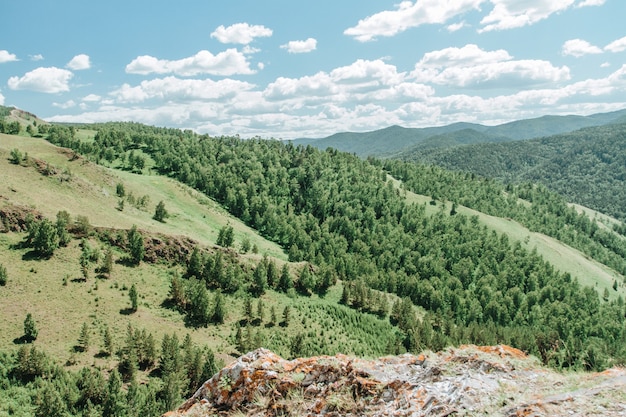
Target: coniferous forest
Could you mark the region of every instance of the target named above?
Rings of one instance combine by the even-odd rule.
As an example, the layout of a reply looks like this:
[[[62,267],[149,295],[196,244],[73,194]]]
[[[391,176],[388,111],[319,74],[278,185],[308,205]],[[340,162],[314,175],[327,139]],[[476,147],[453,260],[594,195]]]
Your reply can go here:
[[[161,175],[173,178],[208,196],[267,239],[281,246],[298,269],[281,268],[267,256],[252,268],[241,264],[227,252],[209,252],[197,247],[182,261],[184,272],[172,279],[169,303],[184,316],[189,327],[220,326],[228,310],[223,297],[244,298],[245,312],[233,340],[239,352],[259,346],[250,325],[255,319],[274,324],[277,331],[289,325],[291,310],[265,312],[260,296],[269,291],[305,298],[322,297],[339,282],[343,291],[338,305],[325,307],[325,315],[345,325],[362,346],[351,345],[354,353],[368,356],[437,349],[468,343],[483,345],[508,344],[537,356],[545,364],[559,369],[596,370],[626,363],[626,307],[621,297],[604,297],[595,289],[584,285],[511,237],[488,228],[478,217],[456,212],[455,207],[464,206],[489,215],[515,220],[530,230],[553,237],[626,276],[626,246],[621,225],[611,230],[567,204],[569,198],[533,182],[505,183],[479,175],[397,160],[362,159],[347,153],[257,138],[217,137],[132,123],[108,123],[87,126],[97,133],[89,141],[76,136],[76,130],[87,127],[52,125],[39,134],[52,143],[70,149],[98,164],[148,175]],[[32,396],[37,415],[155,415],[172,408],[218,369],[214,352],[172,335],[158,342],[143,330],[129,327],[123,346],[102,353],[117,357],[120,363],[107,377],[97,369],[85,368],[78,372],[68,371],[39,349],[24,344],[16,353],[4,352],[0,358],[0,388],[20,407]],[[338,353],[347,346],[332,346],[327,339],[299,334],[292,338],[275,340],[276,345],[287,345],[291,356]],[[132,229],[124,239],[103,235],[98,238],[128,250],[130,264],[142,262],[144,254],[140,238],[133,249]],[[216,244],[225,247],[232,246],[232,229],[223,228]],[[408,191],[432,198],[429,204],[410,203],[405,196]],[[30,242],[35,242],[44,220],[32,220]],[[138,382],[136,372],[152,368],[148,381]],[[166,202],[154,216],[166,221]],[[64,230],[63,214],[57,220],[57,230]],[[78,345],[91,343],[82,337]]]

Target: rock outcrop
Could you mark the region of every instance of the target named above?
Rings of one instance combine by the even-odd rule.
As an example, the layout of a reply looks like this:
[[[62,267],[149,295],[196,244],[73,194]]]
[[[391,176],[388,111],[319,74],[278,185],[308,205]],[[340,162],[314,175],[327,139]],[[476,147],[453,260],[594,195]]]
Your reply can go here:
[[[463,346],[435,354],[429,353],[416,356],[408,354],[371,360],[338,355],[286,360],[268,350],[261,348],[242,356],[204,383],[200,389],[176,411],[167,413],[168,417],[196,417],[220,415],[257,416],[429,416],[474,415],[528,416],[581,415],[626,415],[626,370],[617,368],[598,374],[572,373],[558,373],[540,366],[537,360],[516,349],[506,346],[479,347]]]

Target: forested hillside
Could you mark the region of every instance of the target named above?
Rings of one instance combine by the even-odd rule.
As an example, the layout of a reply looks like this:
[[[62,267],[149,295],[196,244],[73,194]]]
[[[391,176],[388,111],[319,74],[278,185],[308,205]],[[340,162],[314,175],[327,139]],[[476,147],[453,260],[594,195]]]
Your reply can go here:
[[[268,256],[244,257],[234,251],[233,231],[229,223],[221,228],[213,248],[190,244],[174,251],[175,257],[163,256],[162,236],[145,236],[135,226],[126,230],[97,229],[86,235],[85,222],[68,222],[68,213],[57,213],[56,221],[42,216],[27,218],[23,235],[10,232],[1,242],[10,261],[36,258],[39,271],[70,257],[79,258],[85,282],[94,282],[87,294],[96,305],[105,294],[120,292],[111,284],[109,290],[98,290],[98,283],[108,287],[105,269],[99,270],[103,277],[92,279],[96,261],[90,261],[93,246],[114,254],[126,275],[142,274],[128,283],[161,283],[145,293],[153,306],[149,315],[162,314],[221,341],[212,349],[196,347],[188,337],[165,334],[158,354],[153,334],[130,325],[117,348],[104,346],[99,358],[107,358],[105,374],[94,368],[70,371],[41,351],[40,345],[25,343],[18,351],[0,355],[0,388],[15,401],[15,409],[26,409],[32,397],[39,415],[134,415],[124,402],[136,404],[135,411],[148,414],[171,409],[216,367],[215,356],[242,352],[263,345],[289,356],[343,353],[362,355],[384,355],[470,343],[485,345],[507,343],[539,357],[544,363],[559,369],[594,370],[626,363],[626,307],[621,295],[626,267],[625,239],[570,207],[563,198],[540,186],[505,186],[467,174],[400,161],[363,160],[352,154],[269,140],[211,136],[132,123],[109,123],[89,126],[29,125],[32,136],[42,135],[73,163],[82,165],[94,162],[130,174],[155,180],[164,176],[180,181],[220,204],[231,214],[285,250],[289,263]],[[455,210],[461,205],[504,218],[513,218],[533,230],[555,237],[621,274],[610,292],[584,286],[517,241],[482,224],[477,216],[466,216]],[[70,179],[61,180],[60,170],[15,148],[4,153],[12,167],[40,172],[34,187],[72,181],[70,165],[65,170]],[[433,198],[430,204],[411,204],[389,175],[401,180],[405,188]],[[137,288],[129,286],[123,290],[130,299],[130,306],[118,312],[129,316],[142,309],[137,300]],[[127,204],[138,204],[116,186],[120,214]],[[30,319],[20,342],[30,342],[34,335]],[[76,352],[89,351],[81,329]],[[165,294],[162,282],[151,276],[168,276]],[[149,251],[154,267],[142,258]],[[36,275],[44,287],[46,272]],[[241,253],[252,250],[241,240]],[[155,208],[154,222],[164,221]],[[451,210],[442,202],[453,202]]]
[[[433,216],[426,215],[424,206],[407,205],[401,194],[387,180],[382,164],[332,150],[320,151],[311,147],[296,147],[269,140],[241,140],[229,137],[215,138],[133,124],[110,124],[93,127],[99,131],[92,143],[80,142],[60,133],[49,136],[50,140],[63,146],[73,146],[103,162],[113,163],[120,158],[129,159],[131,150],[143,152],[153,160],[158,171],[187,183],[219,201],[235,215],[287,249],[291,261],[307,260],[318,266],[318,272],[300,278],[296,284],[300,293],[324,292],[336,278],[345,282],[344,302],[358,308],[380,313],[379,302],[368,299],[368,288],[396,294],[426,310],[425,319],[416,321],[405,316],[407,309],[397,305],[391,317],[404,333],[400,343],[409,350],[465,341],[484,343],[500,341],[522,347],[562,366],[582,366],[591,346],[601,342],[604,351],[614,358],[621,357],[621,347],[603,337],[608,310],[622,307],[617,304],[601,302],[594,290],[581,288],[567,276],[555,270],[536,253],[531,253],[488,230],[474,219],[441,211]],[[519,197],[531,204],[518,204],[518,195],[510,192],[508,199],[497,184],[466,177],[463,198],[449,193],[461,191],[457,178],[439,171],[411,166],[398,167],[391,162],[386,168],[412,187],[411,179],[404,170],[435,189],[431,195],[486,210],[501,209],[501,216],[526,216],[546,230],[569,242],[581,241],[580,247],[622,274],[626,273],[626,256],[622,243],[614,233],[601,231],[589,218],[569,210],[562,199],[544,189],[519,188]],[[621,323],[618,332],[609,340],[620,340],[624,335]]]
[[[533,182],[543,184],[551,190],[563,196],[568,200],[597,210],[623,220],[626,219],[626,141],[626,123],[582,129],[571,133],[530,140],[504,143],[479,144],[441,149],[417,149],[400,154],[401,159],[438,165],[447,169],[470,172],[484,177],[497,179],[509,183]]]

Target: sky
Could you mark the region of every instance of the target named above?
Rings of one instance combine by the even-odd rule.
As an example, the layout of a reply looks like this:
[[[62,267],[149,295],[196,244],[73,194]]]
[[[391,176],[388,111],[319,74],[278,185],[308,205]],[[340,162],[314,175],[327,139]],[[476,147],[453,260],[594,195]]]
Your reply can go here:
[[[19,107],[53,122],[79,122],[134,121],[151,125],[191,129],[202,134],[285,139],[322,137],[344,131],[363,132],[391,126],[424,127],[467,121],[490,125],[546,115],[587,114],[626,109],[626,0],[320,0],[312,1],[280,0],[124,0],[91,1],[77,0],[32,0],[26,3],[6,0],[0,6],[0,105]]]

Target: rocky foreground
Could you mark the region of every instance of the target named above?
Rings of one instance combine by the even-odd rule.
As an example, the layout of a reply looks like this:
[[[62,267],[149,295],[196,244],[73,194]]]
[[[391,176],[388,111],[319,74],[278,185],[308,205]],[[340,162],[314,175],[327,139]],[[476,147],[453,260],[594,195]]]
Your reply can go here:
[[[440,352],[416,356],[408,354],[371,360],[338,355],[285,360],[267,349],[259,349],[242,356],[204,383],[200,389],[176,411],[166,413],[167,417],[242,416],[466,416],[481,415],[514,416],[626,416],[626,369],[614,368],[601,373],[559,373],[541,366],[536,359],[508,346],[487,347],[463,346]]]

